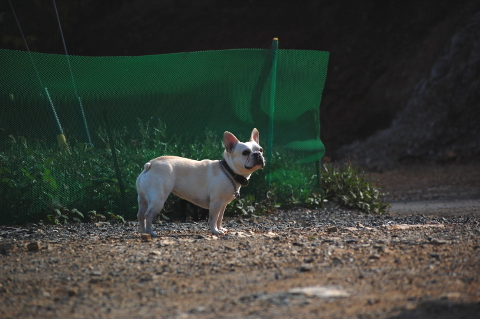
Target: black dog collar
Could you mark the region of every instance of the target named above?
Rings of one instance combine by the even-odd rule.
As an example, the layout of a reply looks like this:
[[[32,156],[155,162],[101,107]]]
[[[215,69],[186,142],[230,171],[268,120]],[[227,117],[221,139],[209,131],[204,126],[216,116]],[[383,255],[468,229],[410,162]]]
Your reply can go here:
[[[220,162],[231,176],[232,176],[232,178],[242,186],[245,187],[249,185],[249,180],[243,176],[241,175],[235,174],[234,172],[229,166],[225,160],[226,159],[222,159]]]

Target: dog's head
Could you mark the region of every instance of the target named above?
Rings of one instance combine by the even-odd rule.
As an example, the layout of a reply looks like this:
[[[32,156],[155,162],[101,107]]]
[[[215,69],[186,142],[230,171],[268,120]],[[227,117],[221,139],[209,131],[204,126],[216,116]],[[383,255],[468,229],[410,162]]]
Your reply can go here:
[[[233,170],[241,175],[250,175],[255,171],[264,167],[265,163],[265,160],[263,156],[263,149],[259,144],[259,132],[255,127],[251,134],[250,141],[244,143],[239,141],[231,132],[224,132],[224,143],[225,147],[224,158]]]

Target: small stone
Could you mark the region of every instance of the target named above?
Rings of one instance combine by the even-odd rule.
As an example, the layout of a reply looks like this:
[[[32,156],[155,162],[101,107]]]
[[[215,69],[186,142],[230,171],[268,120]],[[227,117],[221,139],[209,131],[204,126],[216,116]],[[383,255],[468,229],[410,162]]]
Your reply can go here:
[[[373,247],[375,249],[379,252],[385,252],[386,250],[386,246],[381,244],[374,244]]]
[[[4,242],[5,243],[0,243],[0,250],[9,250],[13,249],[13,245],[12,243],[8,243]]]
[[[39,251],[41,249],[41,245],[40,242],[32,242],[27,245],[27,250],[30,251]]]
[[[442,239],[432,238],[430,242],[431,244],[436,245],[443,245],[449,243],[448,241]]]
[[[140,283],[141,282],[145,282],[152,281],[154,278],[154,276],[150,274],[147,274],[139,278]]]
[[[312,286],[313,287],[294,288],[287,291],[291,294],[296,295],[304,295],[308,297],[327,298],[343,298],[348,297],[351,295],[347,292],[334,287]]]
[[[440,298],[442,300],[450,300],[459,299],[461,297],[461,293],[457,292],[448,292],[448,293],[441,295]]]
[[[369,258],[371,260],[378,260],[380,259],[380,255],[374,253],[370,255]]]
[[[353,238],[349,238],[344,241],[347,243],[357,243],[358,241],[358,239]]]
[[[263,235],[270,238],[275,239],[279,237],[278,234],[275,233],[270,231],[271,232],[269,232]]]
[[[301,265],[300,270],[301,272],[305,272],[310,271],[313,269],[313,265],[310,263],[305,263]]]
[[[332,227],[329,227],[326,229],[327,233],[331,233],[339,231],[337,230],[339,229],[335,226],[330,226]]]
[[[375,299],[369,298],[367,301],[367,305],[373,305],[379,303],[380,301],[379,299]]]
[[[206,312],[206,307],[204,306],[199,306],[197,307],[196,307],[190,310],[189,313],[194,314],[196,314]]]
[[[73,289],[71,289],[67,291],[67,293],[69,297],[73,297],[73,296],[77,295],[77,291]]]
[[[332,259],[332,263],[334,266],[343,265],[343,261],[339,258],[337,257],[333,257]]]
[[[151,241],[152,239],[150,234],[146,233],[142,233],[141,236],[142,241]]]
[[[167,240],[161,240],[158,244],[157,246],[160,247],[167,246],[175,244],[175,241],[166,239]]]
[[[340,237],[329,237],[331,238],[327,238],[323,239],[323,242],[328,243],[333,243],[340,240]]]
[[[440,254],[436,252],[431,252],[430,255],[431,257],[439,261],[441,260]]]

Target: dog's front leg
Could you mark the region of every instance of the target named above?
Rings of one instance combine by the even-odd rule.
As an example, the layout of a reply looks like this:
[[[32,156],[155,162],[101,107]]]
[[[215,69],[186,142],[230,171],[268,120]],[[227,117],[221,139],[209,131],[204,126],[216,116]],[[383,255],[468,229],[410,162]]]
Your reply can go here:
[[[226,204],[221,211],[218,217],[217,222],[217,227],[220,232],[225,233],[228,231],[227,229],[222,227],[222,223],[224,212],[226,208]]]
[[[209,208],[209,218],[208,222],[211,230],[214,235],[223,234],[224,230],[219,229],[217,225],[219,225],[218,222],[219,218],[223,218],[224,211],[226,207],[226,204],[220,203],[212,203],[211,201]],[[221,225],[221,221],[220,219],[220,223]]]

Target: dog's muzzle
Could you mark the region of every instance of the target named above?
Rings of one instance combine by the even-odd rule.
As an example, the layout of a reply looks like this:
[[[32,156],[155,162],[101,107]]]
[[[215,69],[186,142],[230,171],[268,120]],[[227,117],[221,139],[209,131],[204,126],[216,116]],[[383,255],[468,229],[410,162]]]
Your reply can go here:
[[[246,163],[245,168],[247,169],[251,169],[254,167],[258,165],[262,168],[265,166],[265,160],[263,156],[260,152],[255,152],[250,155]]]
[[[263,168],[265,165],[265,160],[263,156],[260,152],[257,152],[252,154],[253,157],[254,155],[254,161],[256,165],[260,165]]]

